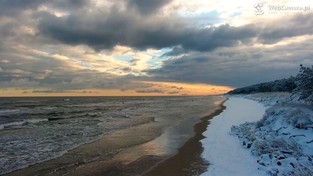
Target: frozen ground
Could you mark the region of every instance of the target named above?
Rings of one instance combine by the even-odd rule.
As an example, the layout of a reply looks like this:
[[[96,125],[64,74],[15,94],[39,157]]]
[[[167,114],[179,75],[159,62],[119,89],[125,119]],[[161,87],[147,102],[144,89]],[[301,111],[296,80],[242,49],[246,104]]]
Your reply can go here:
[[[284,175],[303,176],[313,176],[313,105],[300,102],[291,101],[289,96],[277,95],[270,93],[265,94],[249,95],[244,97],[264,103],[270,107],[266,111],[263,118],[259,122],[246,123],[232,127],[232,134],[238,136],[243,147],[248,149],[254,156],[258,157],[259,168],[269,175],[286,176]]]
[[[271,93],[258,93],[242,95],[235,95],[233,96],[238,96],[253,100],[257,101],[268,107],[273,106],[280,103],[284,103],[290,101],[291,101],[290,95],[292,94],[285,92],[273,92]]]
[[[266,109],[263,104],[259,103],[255,101],[239,97],[230,97],[225,103],[226,109],[219,115],[213,118],[207,130],[204,134],[206,138],[201,141],[204,147],[204,150],[202,155],[210,164],[207,172],[206,172],[201,175],[206,176],[229,176],[227,175],[237,176],[266,175],[264,171],[258,169],[259,165],[257,162],[257,157],[252,155],[250,151],[243,148],[241,142],[234,136],[230,134],[231,127],[234,125],[239,125],[246,122],[254,122],[260,120],[263,116]]]

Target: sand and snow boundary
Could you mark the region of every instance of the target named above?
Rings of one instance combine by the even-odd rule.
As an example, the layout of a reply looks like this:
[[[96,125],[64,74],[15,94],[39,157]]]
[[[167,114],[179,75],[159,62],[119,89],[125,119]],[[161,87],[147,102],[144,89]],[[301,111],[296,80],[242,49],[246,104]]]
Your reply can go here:
[[[201,141],[204,147],[203,157],[209,161],[210,165],[207,172],[201,175],[304,175],[313,175],[313,164],[312,160],[313,152],[313,109],[311,105],[300,103],[290,101],[288,94],[262,93],[264,94],[255,94],[243,96],[230,96],[228,101],[225,103],[226,109],[223,113],[211,120],[208,130],[204,133],[205,139]]]

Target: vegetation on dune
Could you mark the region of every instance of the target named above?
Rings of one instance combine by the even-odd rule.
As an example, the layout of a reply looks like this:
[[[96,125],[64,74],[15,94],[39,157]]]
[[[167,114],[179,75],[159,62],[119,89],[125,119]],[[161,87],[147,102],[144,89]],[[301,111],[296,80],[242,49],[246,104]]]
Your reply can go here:
[[[296,87],[292,92],[292,95],[293,99],[300,100],[304,100],[308,102],[313,102],[313,64],[311,68],[309,67],[305,67],[302,65],[300,65],[300,70],[297,76],[295,81]]]
[[[246,87],[235,89],[227,93],[230,94],[247,94],[265,92],[291,92],[292,94],[292,98],[297,101],[300,101],[313,102],[313,66],[311,67],[305,67],[302,65],[300,65],[300,70],[298,74],[294,77],[292,76],[289,78],[282,79],[263,83],[258,84]]]
[[[267,109],[262,119],[257,122],[251,122],[232,127],[231,134],[238,136],[244,147],[250,150],[252,154],[258,157],[257,161],[260,165],[260,169],[264,170],[270,175],[292,175],[299,176],[312,175],[313,162],[312,153],[313,143],[312,139],[313,117],[313,67],[305,67],[300,64],[300,72],[294,77],[288,78],[237,89],[233,90],[228,94],[249,94],[251,95],[244,95],[260,102],[269,102],[274,105]],[[291,92],[291,96],[279,96],[272,94],[252,94],[262,92],[283,92]]]

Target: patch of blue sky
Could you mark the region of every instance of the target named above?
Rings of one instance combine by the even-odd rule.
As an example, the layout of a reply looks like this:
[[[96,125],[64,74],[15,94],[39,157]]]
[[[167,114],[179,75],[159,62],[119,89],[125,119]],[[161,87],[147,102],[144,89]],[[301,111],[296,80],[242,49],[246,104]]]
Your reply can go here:
[[[119,56],[114,56],[114,60],[115,59],[122,61],[128,61],[128,62],[133,60],[133,57],[129,55],[117,55]]]
[[[47,56],[43,56],[42,54],[34,52],[33,51],[30,55],[31,57],[38,58],[46,60],[55,60],[51,57]],[[54,51],[46,48],[44,49],[39,49],[35,48],[34,50],[35,50],[46,53],[49,55],[55,54],[54,53]]]
[[[55,54],[55,50],[54,49],[50,49],[45,47],[46,48],[40,49],[37,50],[50,54]]]
[[[30,54],[31,57],[38,58],[42,60],[51,61],[53,62],[55,59],[54,58],[49,56],[44,56],[39,54],[33,53],[35,54]]]
[[[92,65],[86,62],[84,62],[78,59],[73,57],[69,57],[69,61],[70,60],[74,62],[78,63],[82,66],[87,69],[91,69],[94,67]]]
[[[218,24],[223,22],[223,20],[219,17],[220,15],[218,11],[214,10],[213,11],[201,12],[190,12],[179,14],[182,16],[190,20],[195,21],[197,22],[197,26],[200,27],[204,27],[210,25]]]
[[[229,17],[232,18],[242,15],[241,14],[243,13],[240,12],[236,12],[234,13]]]
[[[161,64],[162,62],[167,60],[171,58],[169,56],[165,56],[164,54],[169,52],[173,49],[169,48],[164,48],[159,51],[157,55],[153,55],[153,60],[152,58],[149,62],[148,60],[148,63],[151,68],[157,68],[161,67]]]

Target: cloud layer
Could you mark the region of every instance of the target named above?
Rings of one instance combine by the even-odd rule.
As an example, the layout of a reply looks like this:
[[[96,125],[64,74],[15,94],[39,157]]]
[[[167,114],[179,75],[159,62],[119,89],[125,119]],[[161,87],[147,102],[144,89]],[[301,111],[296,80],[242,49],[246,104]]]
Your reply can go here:
[[[159,49],[169,47],[180,46],[185,50],[206,51],[210,51],[220,47],[228,47],[237,45],[240,43],[249,42],[251,38],[256,36],[256,31],[252,26],[235,27],[224,25],[218,27],[196,28],[189,24],[185,20],[167,17],[147,17],[127,11],[118,9],[111,10],[113,11],[84,15],[79,13],[68,16],[58,17],[51,15],[47,15],[42,18],[39,25],[39,30],[42,36],[46,36],[66,44],[75,45],[85,44],[98,51],[104,49],[111,49],[118,45],[128,46],[136,49],[143,50],[150,48]]]
[[[186,89],[174,89],[175,85],[166,85],[166,89],[158,87],[150,82],[169,82],[222,85],[238,87],[293,75],[297,72],[299,64],[309,65],[313,64],[312,54],[313,40],[313,12],[309,11],[300,13],[254,15],[253,7],[239,1],[236,9],[234,4],[221,1],[213,5],[206,1],[198,0],[192,3],[184,3],[180,0],[132,0],[110,1],[86,0],[52,1],[2,0],[0,6],[0,90],[14,89],[19,90],[31,90],[35,93],[44,92],[65,92],[98,89],[102,90],[116,89],[122,91],[130,91],[139,93],[186,94]],[[219,3],[224,4],[220,8],[214,7]]]

